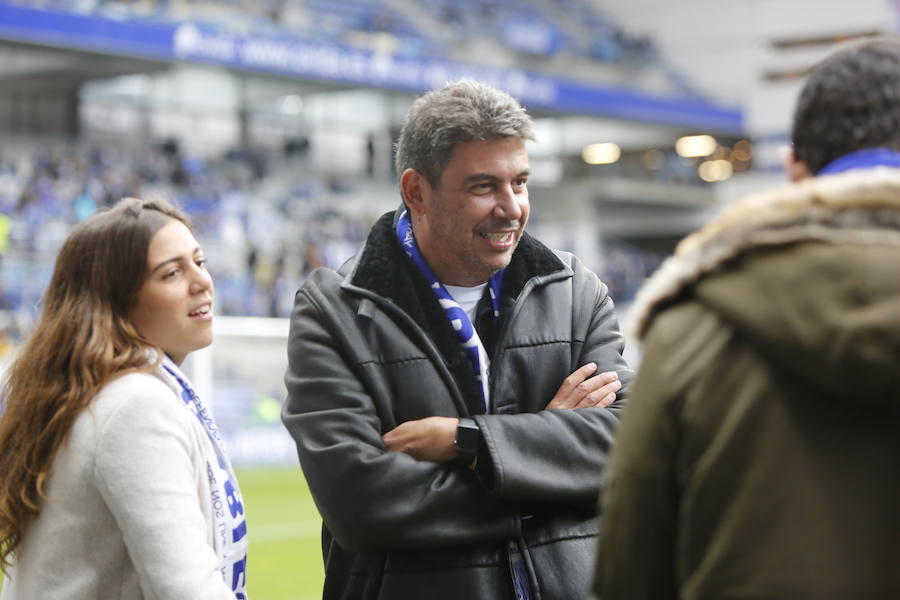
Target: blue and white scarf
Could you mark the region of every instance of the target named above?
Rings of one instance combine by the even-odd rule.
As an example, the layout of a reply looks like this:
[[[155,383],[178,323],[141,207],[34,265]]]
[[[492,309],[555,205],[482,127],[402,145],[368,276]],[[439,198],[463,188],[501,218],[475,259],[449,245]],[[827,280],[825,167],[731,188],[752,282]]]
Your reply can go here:
[[[401,245],[425,277],[456,332],[473,366],[473,372],[480,383],[486,412],[490,412],[489,407],[489,358],[479,337],[467,314],[434,274],[418,247],[414,237],[408,213],[405,209],[399,217],[396,228],[396,235]],[[531,600],[532,596],[526,568],[516,542],[510,541],[508,547],[511,574],[516,600]],[[500,310],[500,293],[504,270],[502,269],[488,279],[488,284],[494,319],[499,318]]]
[[[827,164],[819,171],[818,175],[832,174],[857,169],[871,168],[877,166],[900,167],[900,152],[887,148],[871,148],[857,151],[844,155],[834,160]]]
[[[401,245],[425,277],[457,334],[472,365],[474,374],[480,385],[485,412],[489,412],[489,357],[471,321],[465,311],[436,277],[419,249],[414,237],[408,212],[404,209],[396,224],[396,235]],[[502,269],[489,278],[488,284],[494,319],[498,318],[500,309],[500,290],[504,271]]]
[[[246,600],[246,567],[248,543],[244,506],[236,477],[225,452],[223,442],[213,417],[197,395],[186,377],[169,357],[164,357],[156,371],[156,375],[169,385],[183,401],[186,409],[196,418],[207,435],[206,459],[214,521],[214,548],[219,561],[219,567],[224,580],[231,588],[237,600]]]

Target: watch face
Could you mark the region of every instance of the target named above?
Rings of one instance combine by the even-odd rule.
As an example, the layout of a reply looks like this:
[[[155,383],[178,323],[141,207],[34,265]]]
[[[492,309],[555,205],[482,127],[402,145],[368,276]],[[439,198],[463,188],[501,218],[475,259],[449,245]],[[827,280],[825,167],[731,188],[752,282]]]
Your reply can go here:
[[[462,418],[458,424],[454,444],[456,451],[456,457],[455,462],[466,467],[473,468],[476,459],[480,437],[480,431],[475,421],[469,418]]]
[[[456,444],[458,451],[464,451],[473,453],[477,451],[480,432],[477,426],[473,423],[467,423],[461,422],[457,428],[456,439]]]

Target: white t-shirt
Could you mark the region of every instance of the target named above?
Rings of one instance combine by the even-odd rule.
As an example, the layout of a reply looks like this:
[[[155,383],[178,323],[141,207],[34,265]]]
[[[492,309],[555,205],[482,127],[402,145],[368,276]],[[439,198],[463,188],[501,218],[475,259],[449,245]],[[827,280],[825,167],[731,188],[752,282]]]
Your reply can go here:
[[[477,286],[469,287],[456,286],[444,284],[444,286],[456,302],[460,305],[467,315],[474,327],[476,312],[475,314],[476,307],[484,292],[487,282]]]

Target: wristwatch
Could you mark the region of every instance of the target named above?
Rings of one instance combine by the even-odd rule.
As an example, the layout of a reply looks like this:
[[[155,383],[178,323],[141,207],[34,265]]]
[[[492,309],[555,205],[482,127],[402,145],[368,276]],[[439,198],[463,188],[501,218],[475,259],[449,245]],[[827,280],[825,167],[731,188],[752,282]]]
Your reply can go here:
[[[476,462],[480,438],[480,431],[478,426],[474,420],[470,418],[461,418],[457,427],[454,443],[454,447],[456,450],[456,457],[455,462],[462,465],[470,468],[474,468]]]

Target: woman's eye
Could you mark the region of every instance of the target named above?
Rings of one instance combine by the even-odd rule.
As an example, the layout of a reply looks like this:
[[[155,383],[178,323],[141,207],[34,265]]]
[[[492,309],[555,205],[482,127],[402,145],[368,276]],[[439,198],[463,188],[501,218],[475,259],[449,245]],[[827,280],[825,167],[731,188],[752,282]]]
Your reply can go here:
[[[179,269],[174,269],[170,271],[169,271],[164,274],[162,278],[166,280],[173,278],[179,271]]]
[[[195,264],[202,269],[206,269],[207,267],[208,260],[204,258],[205,259],[199,259],[195,260]]]

